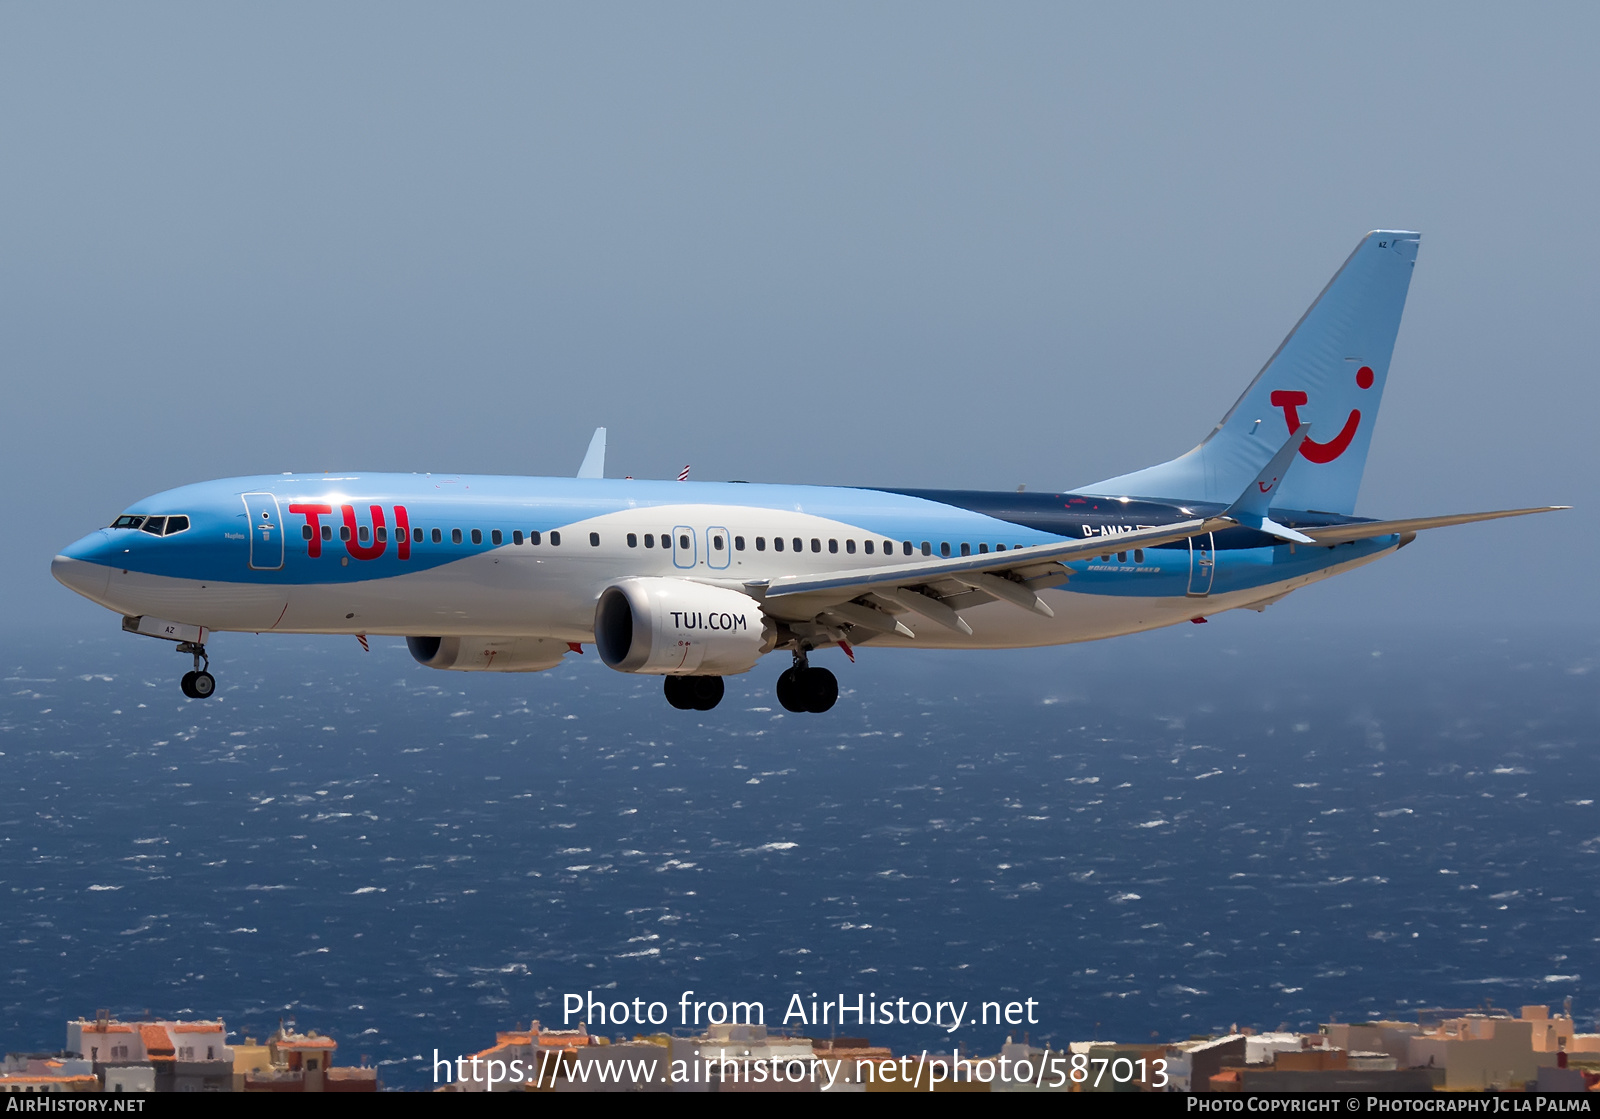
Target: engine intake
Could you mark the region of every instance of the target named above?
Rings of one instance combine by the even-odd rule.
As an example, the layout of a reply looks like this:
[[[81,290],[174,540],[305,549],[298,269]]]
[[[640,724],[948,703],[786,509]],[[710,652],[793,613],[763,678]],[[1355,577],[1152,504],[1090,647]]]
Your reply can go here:
[[[603,591],[596,609],[595,634],[597,650],[605,665],[622,672],[667,675],[731,675],[750,671],[760,656],[774,648],[776,629],[755,600],[738,592],[681,579],[663,578],[636,578],[620,581]]]
[[[568,648],[565,642],[546,638],[522,637],[406,637],[408,650],[419,663],[431,668],[462,671],[531,672],[549,669],[560,663]]]

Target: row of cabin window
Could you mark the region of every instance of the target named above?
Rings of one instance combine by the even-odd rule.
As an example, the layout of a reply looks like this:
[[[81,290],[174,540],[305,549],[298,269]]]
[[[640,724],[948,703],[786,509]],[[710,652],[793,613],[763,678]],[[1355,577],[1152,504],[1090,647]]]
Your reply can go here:
[[[521,545],[525,542],[534,545],[542,544],[544,534],[538,531],[531,531],[525,535],[521,530],[514,530],[511,534],[513,544]],[[443,530],[434,527],[426,536],[435,544],[443,542]],[[502,545],[505,540],[503,532],[497,529],[490,531],[490,542],[495,545]],[[463,529],[450,529],[451,543],[461,545],[464,541]],[[471,544],[483,544],[483,531],[473,528],[469,533]],[[561,533],[557,530],[547,533],[550,546],[561,546]],[[386,542],[389,538],[387,528],[379,525],[375,530],[377,542]],[[333,526],[321,525],[321,536],[324,541],[333,540]],[[413,542],[422,543],[425,539],[425,530],[419,527],[412,529]],[[369,541],[369,528],[361,525],[357,531],[357,539],[362,542]],[[339,539],[347,541],[351,539],[350,526],[341,526],[338,531]],[[303,539],[310,540],[313,534],[310,524],[302,527]],[[599,533],[590,532],[590,546],[600,546]]]
[[[1133,550],[1133,562],[1141,565],[1144,561],[1144,550],[1142,548]],[[1125,550],[1115,553],[1117,562],[1122,563],[1126,563],[1128,558],[1128,554]],[[1111,555],[1109,553],[1100,555],[1101,562],[1109,562]]]
[[[922,541],[919,548],[910,541],[902,541],[900,546],[904,555],[910,556],[919,551],[924,556],[933,556],[934,550],[931,541]],[[712,550],[721,551],[727,546],[721,533],[712,535]],[[531,545],[541,545],[543,535],[537,530],[526,534],[526,542]],[[862,542],[862,551],[869,556],[875,554],[878,542],[870,539]],[[805,541],[799,537],[790,538],[789,545],[796,553],[804,550]],[[952,555],[952,544],[940,541],[937,552],[944,558]],[[491,543],[498,546],[504,543],[503,531],[496,529],[490,532]],[[676,545],[685,551],[693,546],[690,535],[682,534]],[[746,539],[743,535],[733,537],[734,551],[746,551]],[[767,551],[768,539],[758,535],[754,540],[755,551]],[[643,538],[644,547],[651,550],[657,546],[655,534],[646,533]],[[810,538],[810,551],[818,554],[824,549],[821,538]],[[774,552],[785,551],[785,538],[774,537],[771,542]],[[470,532],[471,542],[476,545],[483,544],[483,532],[473,528]],[[562,543],[559,529],[548,533],[550,546],[558,546]],[[882,540],[884,556],[893,555],[896,547],[894,541]],[[451,543],[463,544],[463,529],[451,529]],[[844,552],[855,555],[858,543],[853,539],[845,539]],[[375,530],[377,542],[387,542],[387,528],[379,525]],[[359,526],[356,537],[365,544],[369,538],[369,527]],[[828,553],[840,552],[840,541],[830,538],[826,543]],[[671,534],[660,533],[660,546],[664,549],[672,547]],[[961,557],[973,554],[971,543],[963,542],[958,545]],[[629,532],[626,537],[628,548],[639,547],[639,536]],[[412,530],[414,542],[422,543],[425,538],[425,530],[419,527]],[[524,532],[516,530],[511,533],[513,545],[524,544]],[[322,525],[320,533],[325,541],[333,538],[332,526]],[[341,526],[338,531],[341,540],[351,540],[350,526]],[[442,529],[431,529],[432,543],[443,543]],[[589,545],[599,547],[600,533],[590,532]],[[302,532],[304,540],[311,540],[313,533],[310,525],[304,525]],[[991,551],[989,543],[978,543],[978,555]],[[1007,544],[994,544],[994,551],[1007,551]],[[1138,561],[1142,563],[1142,550],[1138,550]]]
[[[805,539],[798,537],[788,538],[788,547],[795,552],[805,551]],[[862,542],[861,549],[865,555],[876,554],[878,542],[870,539]],[[747,546],[746,537],[737,534],[733,539],[733,550],[745,551]],[[713,551],[722,551],[725,546],[722,534],[714,534],[711,540]],[[759,552],[768,550],[768,539],[758,535],[754,540],[754,549]],[[919,549],[910,541],[902,541],[900,546],[904,555],[913,555]],[[817,554],[824,550],[822,538],[810,538],[810,551]],[[836,555],[840,550],[840,540],[828,538],[825,550]],[[858,544],[853,538],[843,541],[845,554],[856,554]],[[693,545],[688,534],[680,534],[677,547],[686,551]],[[771,542],[773,551],[782,552],[786,547],[786,538],[774,537]],[[896,548],[894,541],[882,540],[882,549],[885,556],[894,555]],[[952,556],[952,544],[942,541],[938,547],[940,556]],[[644,548],[657,547],[655,534],[646,533],[643,538]],[[934,549],[930,541],[922,541],[920,547],[921,555],[932,556]],[[663,532],[660,536],[660,548],[672,547],[671,535]],[[963,542],[959,546],[959,554],[965,557],[972,554],[972,544]],[[636,534],[628,533],[626,542],[630,548],[638,547],[639,541]],[[979,554],[989,553],[991,545],[981,542],[977,546]],[[994,551],[1005,551],[1007,546],[1003,544],[995,544]]]

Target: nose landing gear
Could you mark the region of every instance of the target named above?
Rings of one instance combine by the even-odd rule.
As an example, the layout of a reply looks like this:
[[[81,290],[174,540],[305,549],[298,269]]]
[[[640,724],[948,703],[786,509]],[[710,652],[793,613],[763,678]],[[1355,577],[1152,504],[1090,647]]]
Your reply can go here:
[[[794,665],[779,676],[776,687],[776,694],[781,706],[791,712],[824,713],[835,704],[838,694],[838,683],[833,673],[826,668],[809,666],[806,652],[802,649],[794,652]]]
[[[209,659],[203,644],[191,642],[180,642],[176,649],[181,653],[190,653],[193,658],[193,670],[184,674],[180,681],[180,689],[186,697],[196,699],[206,699],[214,694],[216,687],[216,680],[209,671]]]

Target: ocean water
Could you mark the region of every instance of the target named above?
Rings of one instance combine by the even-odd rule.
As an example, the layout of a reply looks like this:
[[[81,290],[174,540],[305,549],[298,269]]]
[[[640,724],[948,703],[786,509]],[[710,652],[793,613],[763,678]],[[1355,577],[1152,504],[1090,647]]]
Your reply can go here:
[[[286,1016],[337,1038],[343,1063],[368,1054],[391,1087],[427,1087],[426,1055],[476,1052],[514,1022],[561,1026],[564,993],[664,1001],[677,1016],[679,998],[761,1000],[775,1026],[794,994],[940,1001],[1037,1000],[1037,1025],[820,1027],[902,1048],[995,1049],[1010,1032],[1048,1040],[1177,1038],[1241,1025],[1298,1027],[1445,1006],[1573,1001],[1581,1024],[1600,1008],[1599,637],[1592,631],[1365,627],[1305,632],[1268,613],[1079,647],[987,654],[860,652],[858,665],[821,653],[842,680],[839,705],[826,717],[787,715],[771,697],[778,659],[736,679],[714,713],[671,711],[654,680],[615,675],[589,655],[537,676],[440,673],[413,664],[398,641],[225,636],[214,644],[217,699],[185,702],[175,685],[185,661],[162,644],[115,633],[8,646],[0,706],[0,1043],[9,1051],[60,1047],[66,1018],[95,1013],[222,1016],[237,1035],[265,1036]]]

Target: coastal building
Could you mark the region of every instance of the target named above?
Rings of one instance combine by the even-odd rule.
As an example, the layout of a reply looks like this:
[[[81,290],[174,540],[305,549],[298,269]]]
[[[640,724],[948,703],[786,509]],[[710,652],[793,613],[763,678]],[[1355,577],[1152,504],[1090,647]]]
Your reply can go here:
[[[1245,1064],[1247,1038],[1244,1034],[1233,1033],[1220,1037],[1194,1037],[1187,1041],[1168,1046],[1164,1055],[1167,1062],[1168,1092],[1209,1092],[1211,1078],[1222,1071],[1224,1067],[1236,1067]]]
[[[620,1042],[589,1034],[584,1024],[573,1030],[549,1030],[536,1020],[527,1027],[497,1032],[495,1045],[460,1059],[440,1059],[432,1070],[437,1092],[632,1091],[665,1090],[668,1082],[666,1038],[643,1038]]]
[[[4,1063],[0,1068],[0,1092],[43,1093],[69,1093],[100,1092],[101,1084],[89,1061],[67,1054],[7,1054]]]
[[[762,1092],[807,1092],[820,1090],[818,1075],[826,1081],[826,1069],[816,1068],[817,1056],[812,1039],[771,1033],[765,1025],[727,1024],[710,1025],[702,1035],[670,1038],[670,1061],[688,1073],[688,1079],[672,1086],[677,1091]]]
[[[1379,1020],[1352,1024],[1328,1023],[1321,1028],[1328,1045],[1347,1052],[1382,1053],[1390,1057],[1397,1068],[1410,1066],[1410,1040],[1424,1032],[1424,1028],[1420,1023],[1394,1020]]]
[[[1549,1040],[1548,1021],[1477,1013],[1442,1020],[1438,1025],[1409,1039],[1409,1066],[1444,1069],[1444,1089],[1453,1091],[1520,1090],[1529,1082],[1537,1082],[1541,1066],[1557,1066],[1558,1049],[1535,1049],[1534,1042],[1537,1025],[1541,1042]]]
[[[379,1087],[375,1068],[364,1066],[335,1066],[332,1059],[338,1044],[333,1039],[314,1030],[299,1033],[280,1023],[279,1029],[266,1040],[267,1064],[242,1071],[242,1092],[376,1092]],[[233,1083],[233,1065],[229,1064],[229,1085]]]
[[[1565,1014],[1552,1015],[1547,1005],[1526,1005],[1521,1008],[1519,1017],[1532,1023],[1532,1044],[1534,1049],[1543,1052],[1565,1052],[1571,1055],[1588,1054],[1588,1060],[1600,1063],[1600,1034],[1578,1034],[1569,1008]]]
[[[1269,1059],[1223,1070],[1210,1078],[1210,1091],[1279,1094],[1342,1092],[1424,1092],[1434,1090],[1442,1082],[1442,1070],[1399,1068],[1394,1057],[1382,1052],[1351,1053],[1327,1044],[1323,1035],[1297,1035],[1303,1044],[1296,1048],[1272,1046],[1259,1052]]]
[[[1067,1049],[1069,1086],[1066,1090],[1097,1093],[1171,1091],[1173,1059],[1170,1046],[1155,1044],[1097,1042],[1072,1042]],[[1222,1059],[1222,1053],[1233,1053],[1232,1039],[1224,1039],[1222,1044],[1207,1043],[1194,1047],[1204,1049]],[[1071,1057],[1083,1057],[1081,1079],[1072,1081]],[[995,1090],[1029,1090],[1025,1087],[1003,1088],[996,1086]]]
[[[66,1049],[88,1060],[96,1077],[107,1091],[224,1092],[233,1090],[233,1055],[226,1043],[226,1030],[222,1020],[146,1020],[131,1022],[116,1020],[102,1009],[94,1020],[80,1019],[67,1022]]]

